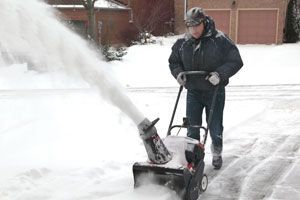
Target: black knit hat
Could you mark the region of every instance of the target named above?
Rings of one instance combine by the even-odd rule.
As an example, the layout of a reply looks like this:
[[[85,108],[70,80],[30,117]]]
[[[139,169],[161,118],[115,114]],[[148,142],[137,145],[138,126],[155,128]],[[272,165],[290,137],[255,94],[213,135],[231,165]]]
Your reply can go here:
[[[187,27],[196,26],[200,24],[205,20],[205,16],[206,16],[202,8],[196,7],[194,7],[189,10],[188,10],[186,14],[186,18],[185,23]]]

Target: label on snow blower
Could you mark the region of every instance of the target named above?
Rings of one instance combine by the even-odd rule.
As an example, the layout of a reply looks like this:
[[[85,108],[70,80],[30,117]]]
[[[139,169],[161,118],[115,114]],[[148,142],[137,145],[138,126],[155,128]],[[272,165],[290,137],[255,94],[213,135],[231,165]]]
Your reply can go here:
[[[148,155],[149,160],[155,164],[164,164],[170,161],[171,160],[171,156],[169,152],[165,146],[163,142],[157,133],[156,134],[144,140],[143,141],[145,147]]]
[[[159,118],[158,118],[152,122],[145,118],[138,126],[141,138],[142,138],[149,159],[152,163],[157,164],[163,164],[169,162],[172,158],[170,153],[169,152],[161,139],[157,133],[157,131],[154,125],[158,122]]]

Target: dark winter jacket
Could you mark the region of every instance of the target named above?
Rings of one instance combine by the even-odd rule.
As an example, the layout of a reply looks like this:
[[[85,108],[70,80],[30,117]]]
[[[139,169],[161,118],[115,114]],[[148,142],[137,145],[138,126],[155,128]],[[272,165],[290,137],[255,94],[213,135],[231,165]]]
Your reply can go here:
[[[176,78],[179,73],[183,71],[205,71],[210,72],[217,71],[221,80],[220,85],[225,86],[229,83],[229,78],[235,74],[243,65],[243,63],[236,45],[225,35],[220,31],[216,30],[213,21],[210,17],[206,17],[206,20],[204,32],[200,39],[196,40],[190,36],[184,38],[178,39],[172,48],[172,52],[169,58],[169,65],[172,75]],[[210,90],[214,88],[212,84],[209,81],[205,80],[205,76],[193,75],[188,75],[185,87],[189,89]]]

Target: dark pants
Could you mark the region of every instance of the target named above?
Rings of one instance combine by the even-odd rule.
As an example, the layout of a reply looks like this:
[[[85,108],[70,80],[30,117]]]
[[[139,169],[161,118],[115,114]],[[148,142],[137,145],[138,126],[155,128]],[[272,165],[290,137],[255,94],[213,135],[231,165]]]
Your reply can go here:
[[[214,90],[210,91],[194,90],[188,90],[187,95],[186,114],[189,121],[191,125],[202,125],[202,114],[205,107],[206,119],[206,123],[208,120],[209,112],[212,105],[212,101],[214,92]],[[223,113],[225,102],[225,88],[223,87],[218,89],[215,105],[209,129],[210,134],[212,141],[212,153],[215,155],[220,155],[222,151],[223,145],[223,141],[222,137],[223,133]],[[199,128],[188,127],[188,131],[187,136],[196,139],[200,140],[200,132]]]

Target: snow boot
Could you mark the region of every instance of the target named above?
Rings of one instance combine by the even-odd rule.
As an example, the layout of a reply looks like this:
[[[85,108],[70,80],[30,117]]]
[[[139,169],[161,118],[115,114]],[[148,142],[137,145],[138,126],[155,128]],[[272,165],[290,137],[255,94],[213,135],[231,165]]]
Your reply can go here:
[[[222,156],[218,155],[220,156],[213,156],[212,164],[215,170],[216,169],[217,170],[221,168],[222,166]]]

